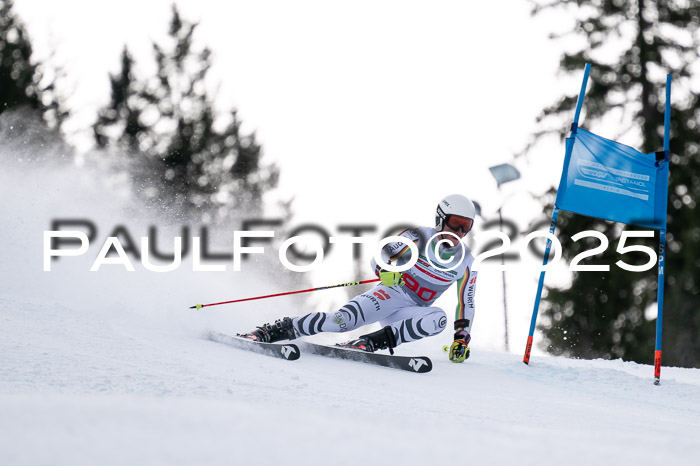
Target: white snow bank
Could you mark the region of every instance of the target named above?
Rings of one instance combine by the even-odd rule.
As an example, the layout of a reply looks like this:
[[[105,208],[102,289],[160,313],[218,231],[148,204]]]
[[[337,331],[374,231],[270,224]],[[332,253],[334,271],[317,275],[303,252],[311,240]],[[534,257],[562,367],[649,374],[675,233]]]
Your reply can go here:
[[[416,374],[308,355],[292,363],[214,343],[181,329],[189,317],[178,310],[158,325],[126,313],[75,310],[47,303],[1,298],[0,315],[3,337],[0,341],[0,464],[65,465],[120,464],[291,464],[299,465],[348,464],[389,458],[398,464],[449,464],[457,460],[480,464],[695,464],[700,443],[700,370],[665,368],[662,386],[653,386],[650,367],[618,361],[580,361],[538,356],[526,367],[516,355],[475,351],[463,366],[450,363],[440,349],[446,338],[436,337],[400,347],[401,353],[420,353],[431,357],[436,365],[430,374]]]

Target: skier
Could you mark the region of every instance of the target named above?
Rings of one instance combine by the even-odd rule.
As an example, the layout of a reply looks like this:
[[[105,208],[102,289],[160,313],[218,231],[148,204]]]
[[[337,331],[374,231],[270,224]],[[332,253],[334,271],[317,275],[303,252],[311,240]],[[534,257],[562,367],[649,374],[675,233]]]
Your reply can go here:
[[[242,336],[253,340],[268,343],[312,335],[322,332],[344,332],[377,322],[384,328],[338,345],[344,347],[371,352],[388,348],[392,354],[395,347],[401,344],[437,334],[443,331],[447,323],[446,312],[433,305],[434,301],[456,281],[458,286],[458,297],[454,325],[454,340],[450,348],[449,357],[452,362],[464,362],[469,356],[470,331],[475,311],[475,287],[477,272],[472,270],[473,257],[468,247],[461,241],[472,228],[476,211],[473,203],[463,195],[452,194],[439,201],[436,212],[436,228],[422,227],[403,231],[400,236],[416,244],[419,255],[416,264],[403,273],[384,270],[372,259],[372,266],[381,283],[374,288],[357,296],[334,313],[313,312],[303,316],[277,320],[274,324],[265,324]],[[399,267],[410,262],[412,253],[408,243],[389,242],[382,250],[382,261]]]

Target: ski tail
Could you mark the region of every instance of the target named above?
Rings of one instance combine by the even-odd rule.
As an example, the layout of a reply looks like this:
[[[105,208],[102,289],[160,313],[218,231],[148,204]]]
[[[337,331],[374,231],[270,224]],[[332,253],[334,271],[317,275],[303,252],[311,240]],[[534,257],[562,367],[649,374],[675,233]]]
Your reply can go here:
[[[231,336],[219,332],[211,331],[207,333],[206,338],[210,340],[240,349],[248,350],[254,352],[287,360],[298,360],[301,354],[298,345],[287,343],[267,343],[259,342],[238,336]]]

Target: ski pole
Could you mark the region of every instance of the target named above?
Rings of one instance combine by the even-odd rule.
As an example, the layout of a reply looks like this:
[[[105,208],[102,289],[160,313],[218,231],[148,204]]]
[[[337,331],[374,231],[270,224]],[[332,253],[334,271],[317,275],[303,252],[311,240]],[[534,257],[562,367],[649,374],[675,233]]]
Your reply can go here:
[[[310,292],[340,287],[352,286],[377,282],[381,279],[375,279],[352,282],[345,283],[314,288],[296,291],[286,292],[242,299],[206,304],[199,304],[189,307],[189,309],[200,309],[206,307],[239,302],[255,300],[276,297],[294,294]]]

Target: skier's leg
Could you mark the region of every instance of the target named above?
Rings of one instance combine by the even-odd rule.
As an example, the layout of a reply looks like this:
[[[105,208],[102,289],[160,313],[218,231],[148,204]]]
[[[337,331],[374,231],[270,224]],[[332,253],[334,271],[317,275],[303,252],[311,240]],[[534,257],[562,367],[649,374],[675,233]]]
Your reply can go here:
[[[398,310],[408,307],[415,308],[415,304],[401,289],[380,285],[370,290],[357,296],[337,311],[329,313],[315,312],[302,316],[292,318],[288,317],[278,320],[273,324],[265,324],[250,333],[240,335],[257,341],[268,342],[293,339],[302,336],[308,336],[323,332],[345,332],[386,319],[396,314]],[[398,319],[393,318],[392,322]]]
[[[414,303],[406,301],[407,297],[402,293],[390,287],[380,285],[354,298],[335,312],[314,312],[303,316],[292,318],[292,323],[297,336],[308,336],[323,332],[345,332],[380,321],[395,313],[399,308]]]
[[[361,336],[357,339],[346,342],[339,346],[371,352],[387,348],[393,353],[393,348],[403,343],[413,341],[440,333],[445,328],[447,319],[444,311],[436,307],[414,306],[403,307],[380,321],[383,328],[374,332]]]
[[[397,346],[403,343],[412,341],[439,334],[445,329],[447,322],[447,317],[445,312],[441,308],[435,307],[426,307],[415,306],[411,307],[404,307],[380,322],[382,326],[390,326],[394,334]]]

